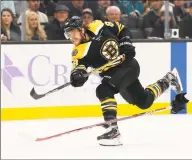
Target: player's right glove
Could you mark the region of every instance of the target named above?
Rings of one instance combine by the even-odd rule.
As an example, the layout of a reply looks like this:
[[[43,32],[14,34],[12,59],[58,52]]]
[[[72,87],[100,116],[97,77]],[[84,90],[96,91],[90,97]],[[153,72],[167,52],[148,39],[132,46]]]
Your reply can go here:
[[[177,94],[174,100],[172,101],[171,106],[172,106],[171,113],[176,114],[180,111],[184,109],[185,109],[185,104],[186,104],[190,101],[186,98],[185,97],[186,93],[179,93],[181,94]]]
[[[87,81],[88,77],[84,77],[86,76],[84,75],[88,73],[84,70],[82,69],[77,69],[73,71],[70,76],[71,85],[74,87],[79,87],[83,86],[86,81]]]

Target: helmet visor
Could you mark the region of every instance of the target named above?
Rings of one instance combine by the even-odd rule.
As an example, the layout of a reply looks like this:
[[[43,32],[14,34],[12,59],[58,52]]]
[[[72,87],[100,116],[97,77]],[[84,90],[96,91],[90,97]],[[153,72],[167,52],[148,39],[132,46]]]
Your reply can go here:
[[[71,35],[71,31],[74,30],[70,27],[68,27],[64,29],[64,36],[68,39],[70,39]]]
[[[78,28],[68,27],[64,29],[64,34],[67,39],[71,39],[72,31],[75,30],[79,30],[80,31],[82,29]]]

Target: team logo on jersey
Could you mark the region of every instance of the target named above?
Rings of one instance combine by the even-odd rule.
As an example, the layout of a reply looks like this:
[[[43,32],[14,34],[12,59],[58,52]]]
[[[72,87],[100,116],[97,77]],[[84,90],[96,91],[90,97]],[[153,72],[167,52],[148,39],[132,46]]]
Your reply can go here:
[[[76,50],[75,48],[72,52],[72,56],[76,56],[78,52],[77,48]]]
[[[110,39],[106,41],[105,41],[102,47],[101,48],[101,53],[104,58],[108,60],[112,60],[119,56],[119,49],[118,44],[115,40],[111,39]]]

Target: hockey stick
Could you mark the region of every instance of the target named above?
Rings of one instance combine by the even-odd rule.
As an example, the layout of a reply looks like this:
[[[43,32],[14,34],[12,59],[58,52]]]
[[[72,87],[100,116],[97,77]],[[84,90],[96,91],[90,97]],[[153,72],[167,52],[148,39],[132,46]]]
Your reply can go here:
[[[124,55],[120,55],[120,56],[113,60],[98,68],[94,69],[90,72],[85,75],[85,77],[87,77],[92,74],[95,73],[99,72],[99,73],[103,71],[105,68],[110,67],[116,64],[117,63],[118,65],[119,61],[120,61],[124,59]],[[36,100],[44,97],[48,95],[64,88],[72,84],[70,83],[72,82],[68,82],[68,83],[62,85],[43,94],[37,94],[37,93],[33,87],[30,93],[31,97],[32,97]]]
[[[75,132],[81,131],[82,130],[89,129],[95,127],[101,126],[105,124],[112,123],[119,121],[121,121],[134,118],[146,115],[150,115],[155,113],[160,112],[167,110],[169,110],[173,107],[169,106],[167,107],[166,107],[150,111],[136,114],[134,115],[121,118],[108,121],[100,123],[99,123],[92,125],[87,126],[75,129],[61,133],[46,137],[42,138],[36,138],[35,142],[36,141],[42,141],[47,140],[58,137],[64,135],[69,134]]]

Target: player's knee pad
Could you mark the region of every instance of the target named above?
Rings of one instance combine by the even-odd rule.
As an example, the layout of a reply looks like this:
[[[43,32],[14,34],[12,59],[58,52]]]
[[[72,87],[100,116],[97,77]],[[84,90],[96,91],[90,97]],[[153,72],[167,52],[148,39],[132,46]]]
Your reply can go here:
[[[105,86],[102,84],[100,84],[96,89],[96,95],[99,100],[104,99],[105,98],[105,94],[104,90]]]
[[[101,101],[107,98],[114,98],[114,95],[115,93],[111,86],[107,85],[102,83],[102,84],[99,85],[96,89],[96,94],[97,98]]]
[[[148,91],[145,91],[145,98],[141,101],[136,104],[140,109],[148,109],[148,108],[152,106],[150,105],[152,105],[154,101],[154,97],[152,93]]]

